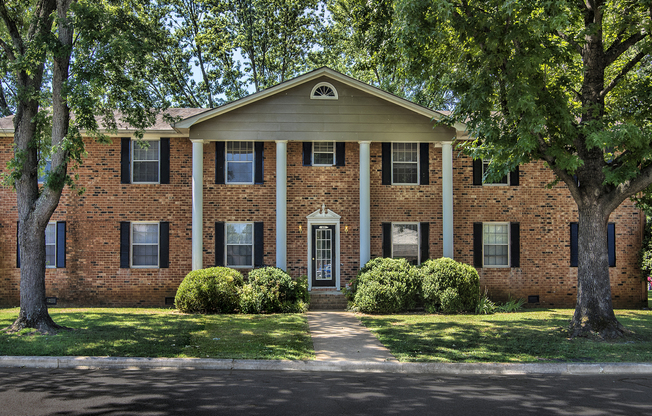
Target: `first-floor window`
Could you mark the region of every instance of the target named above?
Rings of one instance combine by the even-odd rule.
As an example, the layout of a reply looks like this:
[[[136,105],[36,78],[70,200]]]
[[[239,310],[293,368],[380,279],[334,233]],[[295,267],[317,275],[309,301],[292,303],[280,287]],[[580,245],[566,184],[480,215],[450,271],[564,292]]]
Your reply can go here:
[[[510,263],[509,262],[509,223],[483,223],[483,263],[484,267],[508,267]]]
[[[410,263],[415,265],[419,263],[419,223],[392,223],[392,235],[391,239],[392,245],[392,258],[406,258]]]
[[[45,233],[46,268],[56,268],[56,252],[57,254],[56,245],[56,223],[49,223],[46,228]]]
[[[227,223],[225,236],[226,242],[226,265],[237,267],[253,267],[253,223]]]
[[[159,267],[159,223],[138,223],[136,222],[132,224],[132,257],[132,267]]]

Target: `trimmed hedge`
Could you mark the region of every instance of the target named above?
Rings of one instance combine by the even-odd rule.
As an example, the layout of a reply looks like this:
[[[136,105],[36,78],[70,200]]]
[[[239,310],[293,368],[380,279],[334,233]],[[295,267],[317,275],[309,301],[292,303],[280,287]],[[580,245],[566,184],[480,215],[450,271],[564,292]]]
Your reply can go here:
[[[478,304],[480,292],[479,283],[479,276],[475,268],[469,265],[457,262],[447,257],[434,260],[429,260],[423,263],[419,268],[424,305],[428,313],[441,312],[447,313],[468,312],[475,312]]]
[[[237,309],[239,301],[239,290],[244,282],[240,272],[226,267],[215,267],[193,271],[187,274],[178,288],[175,298],[175,307],[183,312],[192,313],[233,313]]]
[[[287,313],[306,312],[308,304],[307,278],[302,277],[295,281],[283,270],[273,267],[263,267],[265,268],[255,269],[250,272],[248,276],[248,283],[244,285],[240,291],[240,311],[243,313],[271,313],[280,312]]]
[[[378,258],[371,260],[361,269],[353,283],[354,298],[353,303],[354,309],[367,313],[393,313],[413,309],[420,303],[419,282],[418,271],[404,259]]]

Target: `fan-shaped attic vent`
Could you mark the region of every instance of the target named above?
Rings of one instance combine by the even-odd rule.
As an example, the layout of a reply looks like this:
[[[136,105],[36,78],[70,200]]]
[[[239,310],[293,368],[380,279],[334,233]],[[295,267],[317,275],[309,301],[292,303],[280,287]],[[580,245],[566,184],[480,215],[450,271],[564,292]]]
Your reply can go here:
[[[327,99],[338,100],[338,95],[337,90],[330,83],[322,82],[315,85],[312,90],[311,95],[311,99]]]

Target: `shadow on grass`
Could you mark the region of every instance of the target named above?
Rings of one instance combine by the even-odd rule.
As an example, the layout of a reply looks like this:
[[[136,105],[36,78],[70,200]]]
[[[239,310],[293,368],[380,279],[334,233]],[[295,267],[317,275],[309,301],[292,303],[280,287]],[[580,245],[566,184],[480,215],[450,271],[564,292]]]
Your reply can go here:
[[[362,320],[392,352],[400,361],[473,362],[521,362],[566,361],[574,362],[625,361],[639,362],[652,360],[652,315],[639,312],[620,313],[618,319],[636,334],[617,342],[597,342],[584,339],[568,339],[568,324],[570,315],[564,312],[552,311],[537,311],[533,313],[498,314],[481,317],[472,316],[410,315],[382,316],[363,316]]]
[[[313,352],[306,319],[301,315],[187,315],[164,310],[126,310],[122,313],[119,309],[93,310],[63,310],[51,309],[51,315],[56,323],[75,329],[71,331],[62,331],[55,335],[32,335],[28,329],[16,334],[0,333],[0,351],[5,355],[50,356],[113,356],[136,357],[187,357],[245,359],[311,359]],[[16,316],[4,311],[0,315],[0,325],[8,326]]]

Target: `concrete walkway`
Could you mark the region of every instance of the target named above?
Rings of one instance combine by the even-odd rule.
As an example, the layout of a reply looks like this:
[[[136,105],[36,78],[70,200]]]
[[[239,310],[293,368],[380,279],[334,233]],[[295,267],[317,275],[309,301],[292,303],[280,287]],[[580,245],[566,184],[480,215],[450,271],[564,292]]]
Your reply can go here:
[[[333,362],[341,361],[354,362],[397,362],[396,358],[385,348],[369,330],[361,324],[357,317],[352,312],[326,311],[312,311],[307,314],[309,326],[315,352],[315,360]]]

